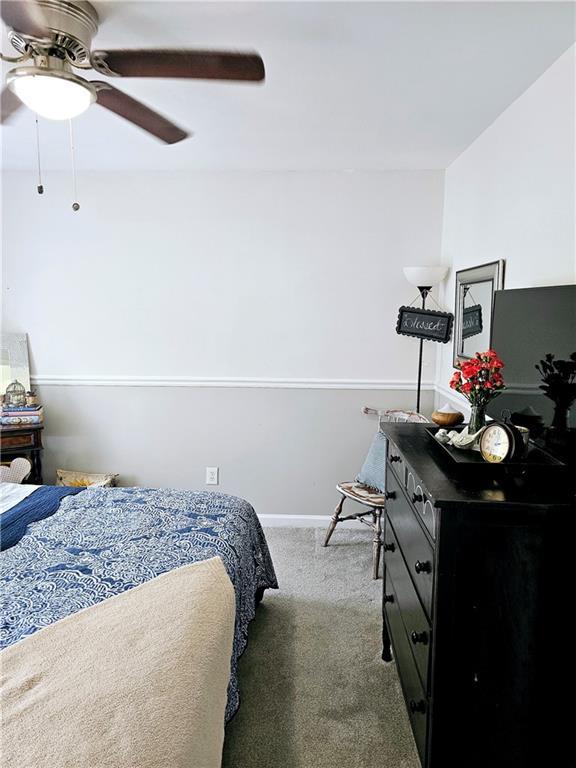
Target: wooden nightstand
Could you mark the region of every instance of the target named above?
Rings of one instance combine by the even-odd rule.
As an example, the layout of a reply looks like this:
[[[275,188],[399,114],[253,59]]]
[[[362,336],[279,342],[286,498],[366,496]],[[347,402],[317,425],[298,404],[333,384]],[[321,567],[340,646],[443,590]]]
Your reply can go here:
[[[31,473],[25,482],[31,484],[43,484],[41,459],[43,425],[25,425],[23,426],[1,426],[0,431],[0,454],[2,462],[9,462],[13,459],[20,456],[28,458],[32,465]]]

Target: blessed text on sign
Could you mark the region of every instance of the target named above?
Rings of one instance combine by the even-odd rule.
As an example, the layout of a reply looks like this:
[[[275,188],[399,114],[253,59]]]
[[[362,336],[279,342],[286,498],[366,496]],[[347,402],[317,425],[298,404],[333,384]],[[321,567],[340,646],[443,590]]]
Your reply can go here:
[[[464,339],[481,333],[483,329],[482,316],[482,306],[478,304],[463,309],[462,330],[462,338]]]
[[[450,340],[453,320],[453,315],[450,313],[445,313],[431,310],[419,309],[412,307],[402,306],[399,310],[398,319],[396,329],[398,334],[415,337],[420,339],[436,341],[446,343]]]

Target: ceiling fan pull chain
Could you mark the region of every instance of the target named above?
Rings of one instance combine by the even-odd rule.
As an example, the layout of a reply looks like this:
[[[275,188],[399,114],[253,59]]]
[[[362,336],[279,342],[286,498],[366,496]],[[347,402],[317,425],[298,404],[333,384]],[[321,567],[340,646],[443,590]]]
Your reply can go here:
[[[36,130],[36,142],[37,160],[38,180],[37,191],[41,196],[44,192],[44,188],[42,183],[41,168],[40,138],[39,123],[38,115],[35,116]]]
[[[71,153],[72,178],[73,192],[73,197],[72,210],[77,211],[81,208],[77,200],[77,181],[76,174],[75,151],[74,138],[72,121],[70,118],[69,123],[70,149]]]

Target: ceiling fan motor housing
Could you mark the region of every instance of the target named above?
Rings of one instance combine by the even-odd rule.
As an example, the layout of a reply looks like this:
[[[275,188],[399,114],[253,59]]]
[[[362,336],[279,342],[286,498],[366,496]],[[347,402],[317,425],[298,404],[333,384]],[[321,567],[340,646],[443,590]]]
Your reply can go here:
[[[65,0],[37,0],[37,4],[42,10],[46,20],[46,24],[52,33],[50,41],[44,41],[16,30],[9,32],[9,38],[11,43],[18,52],[22,54],[33,52],[40,53],[49,49],[56,49],[67,58],[70,63],[77,67],[89,68],[92,39],[97,33],[99,20],[97,13],[91,4],[83,0],[76,0],[72,2]]]

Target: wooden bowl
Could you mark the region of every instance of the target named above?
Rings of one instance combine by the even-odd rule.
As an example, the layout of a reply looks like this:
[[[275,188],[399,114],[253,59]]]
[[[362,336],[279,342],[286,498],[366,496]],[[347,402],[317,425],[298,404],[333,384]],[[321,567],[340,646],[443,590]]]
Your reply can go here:
[[[457,426],[464,421],[464,415],[460,412],[450,412],[434,411],[431,416],[432,421],[439,426],[444,428]]]

